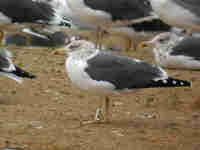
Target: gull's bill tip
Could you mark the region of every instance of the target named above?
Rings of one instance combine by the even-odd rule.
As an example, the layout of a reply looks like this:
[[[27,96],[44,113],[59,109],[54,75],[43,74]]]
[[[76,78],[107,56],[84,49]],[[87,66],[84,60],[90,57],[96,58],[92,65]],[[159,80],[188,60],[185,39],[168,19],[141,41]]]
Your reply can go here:
[[[149,43],[147,42],[141,42],[140,44],[139,42],[138,48],[144,48],[149,47]]]
[[[54,54],[57,55],[65,55],[66,54],[66,50],[64,49],[58,49],[54,51]]]

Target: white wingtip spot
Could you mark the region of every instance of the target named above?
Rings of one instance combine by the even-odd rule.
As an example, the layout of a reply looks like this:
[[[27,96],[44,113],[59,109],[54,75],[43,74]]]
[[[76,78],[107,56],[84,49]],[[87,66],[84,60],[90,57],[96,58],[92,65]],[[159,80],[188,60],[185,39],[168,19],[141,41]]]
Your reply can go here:
[[[174,80],[172,82],[175,86],[177,82]]]
[[[167,80],[163,80],[163,83],[166,84],[167,84]]]

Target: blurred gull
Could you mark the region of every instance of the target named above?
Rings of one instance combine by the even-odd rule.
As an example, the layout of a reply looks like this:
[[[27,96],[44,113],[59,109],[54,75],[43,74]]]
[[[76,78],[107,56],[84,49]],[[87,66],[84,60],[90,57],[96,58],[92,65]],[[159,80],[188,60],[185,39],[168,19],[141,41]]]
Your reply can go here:
[[[195,31],[200,32],[200,1],[198,0],[149,0],[151,4],[153,9],[155,12],[160,18],[162,20],[168,24],[174,26],[180,27],[195,32]]]
[[[7,76],[7,77],[12,79],[20,83],[24,82],[23,81],[23,78],[28,78],[32,79],[36,77],[35,76],[30,74],[27,72],[18,67],[14,64],[13,64],[12,60],[12,56],[11,52],[10,52],[1,46],[3,46],[3,40],[2,42],[3,37],[3,33],[4,32],[0,31],[0,75]]]
[[[200,37],[196,36],[191,36],[193,37],[187,36],[179,35],[172,33],[166,32],[168,33],[162,33],[156,36],[150,41],[140,43],[140,47],[145,47],[152,46],[156,62],[161,66],[164,67],[168,68],[181,69],[200,69],[200,50],[199,52],[200,46]]]
[[[141,18],[152,17],[153,11],[150,4],[149,4],[148,0],[67,0],[67,8],[69,13],[66,15],[71,19],[73,24],[79,28],[94,29],[102,29],[109,33],[118,34],[122,36],[128,37],[130,45],[129,47],[134,47],[135,41],[135,36],[141,35],[144,36],[150,36],[155,33],[171,30],[171,27],[166,24],[156,17],[150,21],[145,21],[145,18],[142,22],[137,20]],[[99,32],[97,36],[97,43],[100,43],[103,32]]]
[[[1,0],[0,3],[0,22],[9,23],[17,22],[18,23],[22,23],[26,22],[33,23],[38,23],[56,25],[66,26],[70,27],[71,25],[71,21],[67,18],[66,17],[66,9],[67,5],[65,0]]]

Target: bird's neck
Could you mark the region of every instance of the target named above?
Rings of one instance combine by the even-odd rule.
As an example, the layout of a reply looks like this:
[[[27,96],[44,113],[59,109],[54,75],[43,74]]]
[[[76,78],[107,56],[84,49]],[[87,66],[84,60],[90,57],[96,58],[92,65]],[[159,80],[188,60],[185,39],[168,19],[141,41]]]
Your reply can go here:
[[[88,59],[94,55],[96,55],[96,52],[97,54],[99,50],[91,49],[82,49],[72,52],[71,51],[69,55],[73,57],[75,57],[79,59]]]

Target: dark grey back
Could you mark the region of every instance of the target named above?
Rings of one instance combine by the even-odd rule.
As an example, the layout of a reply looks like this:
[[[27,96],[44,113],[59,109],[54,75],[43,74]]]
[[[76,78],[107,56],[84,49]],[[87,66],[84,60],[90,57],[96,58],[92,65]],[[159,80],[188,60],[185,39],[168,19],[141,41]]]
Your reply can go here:
[[[146,0],[84,0],[84,3],[89,7],[94,9],[101,10],[105,11],[111,14],[112,14],[112,19],[115,20],[132,19],[136,19],[136,18],[148,16],[152,10],[148,1]]]
[[[120,56],[108,53],[101,53],[96,56],[88,61],[88,66],[85,70],[89,75],[92,79],[99,81],[106,81],[110,82],[116,86],[116,89],[133,88],[144,88],[151,83],[154,78],[159,77],[160,77],[161,71],[156,67],[150,64],[144,62],[140,62],[134,61],[134,60],[124,56]]]
[[[150,16],[153,10],[148,0],[84,0],[84,3],[89,7],[94,9],[106,11],[107,13],[111,14],[112,18],[113,21],[120,20],[127,20],[136,19],[144,17]],[[156,31],[168,31],[172,28],[159,19],[156,19],[154,20],[150,22],[150,21],[129,25],[130,28],[131,26],[135,30],[139,32],[146,31],[146,32],[151,31],[149,32]]]

